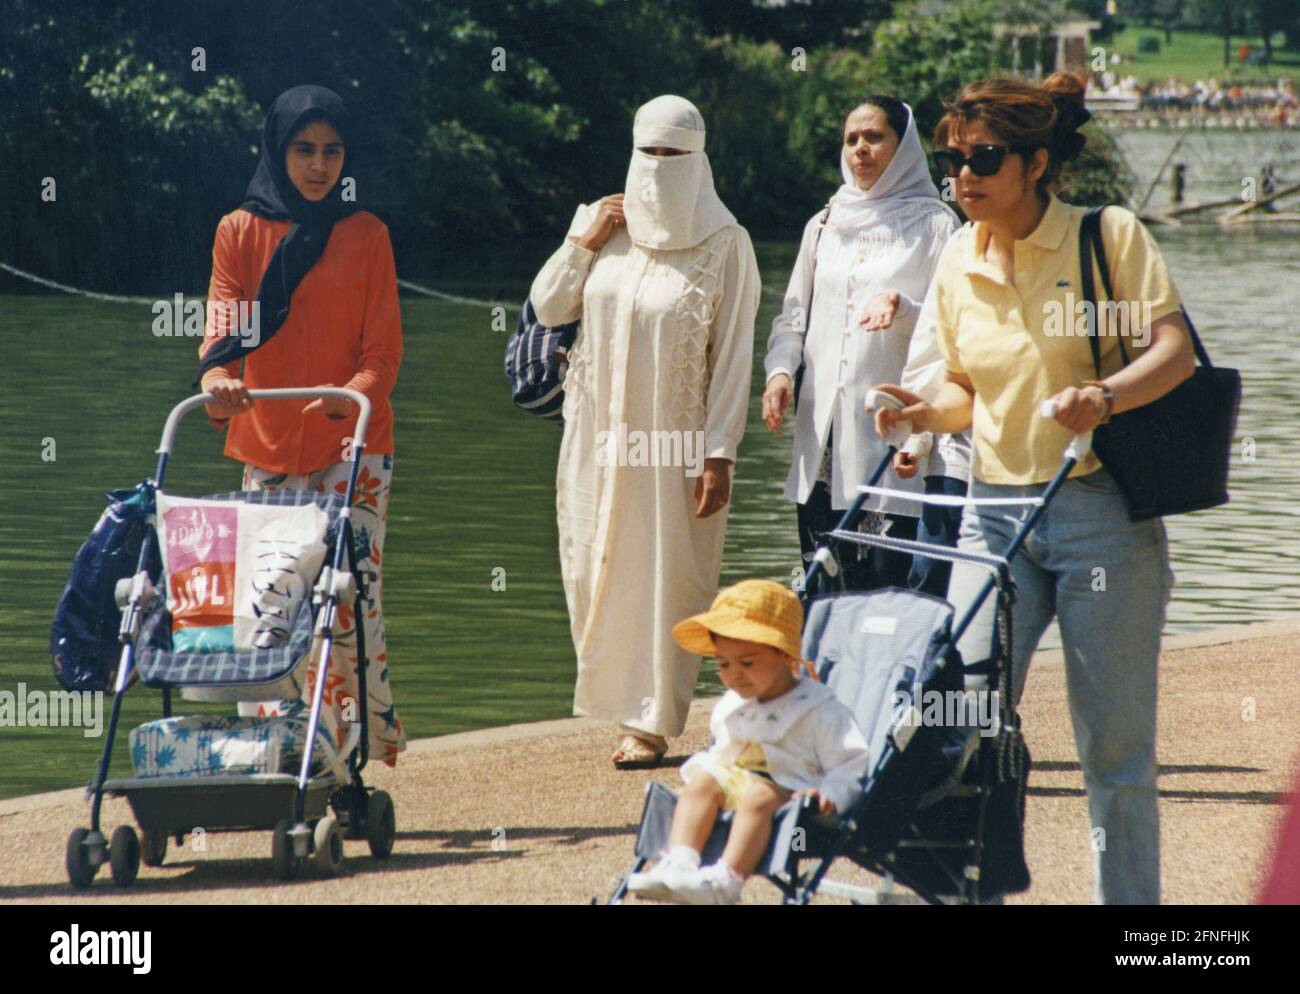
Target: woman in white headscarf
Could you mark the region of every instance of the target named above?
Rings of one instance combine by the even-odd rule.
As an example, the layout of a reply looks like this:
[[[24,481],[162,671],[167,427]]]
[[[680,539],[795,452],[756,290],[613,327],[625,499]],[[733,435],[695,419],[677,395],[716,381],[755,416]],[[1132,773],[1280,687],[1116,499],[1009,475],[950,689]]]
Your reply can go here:
[[[753,327],[761,287],[750,238],[717,196],[706,153],[704,121],[690,101],[666,94],[640,107],[634,120],[632,157],[624,192],[578,208],[563,244],[548,260],[532,284],[531,297],[539,322],[553,326],[580,320],[582,328],[569,356],[563,413],[565,425],[557,476],[557,505],[562,573],[578,665],[574,713],[608,720],[619,726],[620,741],[612,758],[619,769],[656,765],[667,750],[666,738],[682,733],[701,660],[679,649],[670,632],[676,621],[709,608],[717,590],[736,450],[744,432],[751,376]]]
[[[958,224],[955,214],[942,202],[931,178],[910,107],[889,96],[871,96],[847,116],[840,161],[844,182],[825,209],[808,221],[780,315],[773,321],[765,363],[767,384],[763,399],[763,419],[771,431],[778,432],[794,396],[796,370],[803,369],[796,410],[792,465],[786,481],[786,497],[797,502],[801,548],[807,564],[821,534],[833,527],[886,450],[864,410],[865,394],[883,370],[902,372],[908,358],[909,344],[942,248]],[[911,556],[876,548],[857,547],[841,551],[844,581],[848,590],[907,585]],[[916,538],[918,504],[894,498],[871,497],[855,527],[901,538]],[[895,488],[920,491],[923,483],[913,472]],[[949,441],[937,441],[932,459],[941,460]],[[939,465],[924,474],[946,472]]]

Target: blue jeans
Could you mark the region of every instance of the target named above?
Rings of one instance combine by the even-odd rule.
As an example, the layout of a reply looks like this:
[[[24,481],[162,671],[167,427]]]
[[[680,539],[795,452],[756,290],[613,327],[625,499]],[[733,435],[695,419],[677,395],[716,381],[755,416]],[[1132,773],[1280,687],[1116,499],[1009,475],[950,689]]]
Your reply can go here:
[[[1014,689],[1017,701],[1023,692],[1029,661],[1053,615],[1058,619],[1063,642],[1069,707],[1086,789],[1092,831],[1078,842],[1094,850],[1096,901],[1109,904],[1158,904],[1160,880],[1156,744],[1157,661],[1166,607],[1173,583],[1162,521],[1129,522],[1123,497],[1105,469],[1066,481],[1011,565],[1017,593],[1013,611]],[[966,507],[958,545],[973,551],[1003,553],[1032,507]],[[990,655],[995,603],[991,595],[958,645],[965,660],[973,663]],[[948,592],[960,618],[990,573],[979,566],[955,564]],[[972,497],[1025,497],[1041,494],[1047,485],[1014,486],[992,485],[972,480]]]
[[[934,505],[923,505],[917,529],[917,540],[925,543],[953,547],[957,544],[963,508]],[[929,558],[918,554],[913,556],[907,583],[913,589],[943,598],[948,588],[952,564],[946,561]],[[925,481],[925,495],[966,496],[967,484],[964,480],[941,476],[926,476]]]

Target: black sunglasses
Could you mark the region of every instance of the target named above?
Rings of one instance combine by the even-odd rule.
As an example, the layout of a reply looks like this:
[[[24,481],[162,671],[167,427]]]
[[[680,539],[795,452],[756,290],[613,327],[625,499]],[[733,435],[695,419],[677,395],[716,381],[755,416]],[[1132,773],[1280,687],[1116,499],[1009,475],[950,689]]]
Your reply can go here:
[[[939,149],[934,152],[934,160],[939,170],[952,178],[958,176],[964,166],[969,165],[975,176],[986,177],[994,175],[1000,170],[1007,153],[1025,153],[1033,150],[1034,146],[1020,145],[1001,146],[989,144],[974,146],[971,156],[966,157],[957,149]]]

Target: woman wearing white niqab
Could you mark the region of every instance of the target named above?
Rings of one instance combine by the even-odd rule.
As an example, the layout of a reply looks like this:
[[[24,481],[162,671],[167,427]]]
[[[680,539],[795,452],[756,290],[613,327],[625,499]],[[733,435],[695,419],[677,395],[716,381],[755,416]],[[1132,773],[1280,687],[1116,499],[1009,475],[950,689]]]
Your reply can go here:
[[[582,322],[565,379],[564,432],[557,474],[557,508],[562,572],[578,666],[574,712],[615,722],[622,736],[613,760],[620,769],[656,764],[684,726],[701,660],[678,649],[670,631],[676,621],[709,608],[717,590],[735,456],[746,422],[759,277],[750,238],[714,191],[702,117],[689,100],[663,95],[639,108],[633,126],[633,151],[624,192],[578,208],[563,244],[544,265],[531,287],[531,301],[542,325]]]
[[[932,181],[910,108],[891,97],[870,97],[847,116],[839,162],[844,181],[824,211],[808,221],[780,314],[773,322],[765,363],[767,381],[762,412],[770,431],[778,432],[792,399],[795,371],[804,366],[795,420],[792,463],[786,482],[785,496],[798,504],[801,545],[805,560],[811,559],[817,535],[832,528],[887,449],[864,412],[865,391],[880,380],[877,371],[905,369],[911,339],[942,249],[958,222]],[[863,549],[864,559],[842,563],[848,589],[907,585],[911,557],[878,549]],[[857,526],[879,531],[887,518],[889,535],[901,538],[917,538],[917,504],[895,498],[869,497]],[[936,445],[926,474],[949,475],[941,463],[946,440]],[[893,488],[921,491],[922,483],[912,468],[903,482],[890,482]]]

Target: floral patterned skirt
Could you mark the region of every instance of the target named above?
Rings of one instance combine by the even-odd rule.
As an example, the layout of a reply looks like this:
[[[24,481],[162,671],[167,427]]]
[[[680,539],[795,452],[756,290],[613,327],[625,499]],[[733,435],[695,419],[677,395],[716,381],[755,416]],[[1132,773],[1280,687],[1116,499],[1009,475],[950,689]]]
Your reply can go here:
[[[367,675],[370,756],[395,767],[397,754],[406,748],[405,736],[395,708],[389,678],[382,610],[382,554],[392,471],[392,455],[363,454],[354,496],[352,523],[359,570],[367,579],[367,595],[362,601],[362,618],[356,618],[352,605],[339,605],[326,687],[323,696],[323,719],[341,746],[349,724],[361,720],[356,706],[359,695],[357,639],[357,623],[363,624],[364,644],[369,663]],[[307,475],[278,474],[246,463],[243,476],[243,489],[256,491],[285,489],[345,493],[351,463],[339,462]],[[290,701],[240,703],[240,715],[282,715],[290,710]],[[309,703],[315,691],[316,666],[309,667],[303,698]]]

